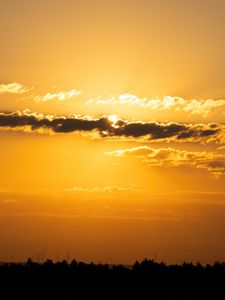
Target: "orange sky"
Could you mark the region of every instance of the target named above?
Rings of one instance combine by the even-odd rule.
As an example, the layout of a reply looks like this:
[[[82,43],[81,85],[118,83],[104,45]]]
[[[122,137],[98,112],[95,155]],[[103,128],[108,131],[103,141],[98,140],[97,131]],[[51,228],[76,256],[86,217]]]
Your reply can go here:
[[[29,256],[35,257],[44,250],[45,257],[57,259],[66,257],[67,252],[78,260],[115,263],[133,263],[136,259],[151,258],[157,251],[158,259],[168,262],[199,261],[204,263],[225,259],[224,221],[225,215],[225,127],[224,123],[225,93],[224,71],[225,67],[224,53],[225,1],[180,1],[172,0],[150,1],[140,0],[108,1],[94,0],[74,1],[70,0],[20,1],[10,0],[0,4],[1,61],[0,88],[0,156],[1,162],[0,185],[0,261],[25,260]]]

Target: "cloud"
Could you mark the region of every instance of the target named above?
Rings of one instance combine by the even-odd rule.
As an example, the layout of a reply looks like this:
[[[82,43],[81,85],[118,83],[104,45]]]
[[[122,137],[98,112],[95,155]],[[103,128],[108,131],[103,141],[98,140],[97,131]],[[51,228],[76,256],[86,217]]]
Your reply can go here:
[[[120,95],[118,98],[118,103],[122,105],[137,106],[145,108],[149,108],[153,110],[163,110],[168,109],[172,107],[178,107],[184,105],[186,101],[180,97],[176,97],[166,96],[161,99],[159,98],[152,99],[144,98],[140,98],[135,95],[128,93],[127,93]]]
[[[29,88],[22,85],[18,83],[11,83],[9,84],[0,84],[0,94],[6,93],[17,94],[21,94],[29,91],[33,88]]]
[[[139,121],[135,122],[131,122],[120,120],[114,125],[114,129],[107,133],[107,135],[125,137],[130,137],[138,139],[156,141],[160,141],[199,142],[204,142],[202,143],[210,142],[221,143],[224,139],[224,134],[225,126],[222,124],[188,124],[172,122],[165,123],[155,122],[143,122]]]
[[[38,102],[45,102],[53,100],[63,101],[71,98],[75,96],[77,96],[81,94],[82,93],[78,90],[74,89],[69,91],[64,91],[57,93],[47,93],[43,95],[41,95],[35,96],[35,101]]]
[[[150,99],[146,97],[145,98],[141,98],[135,95],[129,93],[125,93],[117,97],[112,96],[107,99],[95,98],[97,99],[91,99],[86,102],[86,105],[90,106],[93,105],[117,105],[122,106],[137,107],[154,111],[161,111],[168,110],[188,112],[192,114],[201,115],[205,118],[212,113],[218,113],[222,112],[225,107],[225,100],[223,99],[213,100],[215,99],[208,99],[204,100],[200,99],[196,99],[186,100],[180,97],[174,96],[165,96],[161,98],[156,98]]]
[[[67,192],[79,192],[96,193],[104,193],[121,192],[130,192],[135,190],[135,189],[128,187],[110,186],[92,187],[81,187],[75,186],[71,188],[64,190]]]
[[[53,133],[69,133],[79,131],[83,131],[90,132],[95,130],[99,133],[101,137],[123,137],[153,141],[168,141],[191,142],[200,142],[205,143],[212,142],[220,144],[224,142],[225,138],[225,125],[213,123],[207,124],[186,124],[170,122],[169,123],[149,122],[143,122],[139,121],[135,122],[130,122],[126,120],[111,121],[109,117],[105,116],[98,119],[94,119],[87,116],[82,117],[73,115],[65,116],[57,116],[32,113],[28,110],[21,112],[20,111],[9,113],[0,113],[0,128],[3,130],[8,130],[37,131],[41,132],[50,131]]]
[[[23,130],[24,127],[30,127],[30,131],[34,131],[41,128],[51,130],[56,133],[67,133],[77,131],[85,131],[100,130],[98,131],[110,130],[110,121],[106,118],[95,119],[91,119],[87,117],[72,116],[64,117],[57,117],[50,115],[45,115],[36,113],[32,113],[28,110],[21,112],[15,112],[7,114],[8,113],[0,113],[0,127],[5,127],[8,129],[13,128],[17,128]]]
[[[219,112],[223,112],[222,111],[225,107],[225,100],[221,99],[217,100],[208,99],[206,100],[192,100],[187,103],[186,104],[183,108],[184,111],[189,111],[193,114],[196,114],[203,115],[203,117],[207,117],[212,111],[219,110]]]
[[[204,151],[200,152],[195,151],[195,152],[188,151],[171,148],[172,147],[155,149],[148,146],[143,146],[122,150],[118,150],[110,152],[106,152],[105,155],[110,156],[118,157],[131,156],[139,158],[149,166],[154,167],[154,166],[163,167],[167,167],[190,166],[208,170],[211,174],[216,175],[220,175],[225,174],[225,156],[221,154],[217,154],[212,152],[208,152]]]
[[[153,110],[162,110],[167,109],[174,106],[182,105],[186,102],[183,98],[177,97],[166,96],[162,99],[158,98],[154,99],[143,98],[139,98],[138,96],[128,93],[126,93],[121,95],[117,98],[113,96],[107,99],[102,99],[98,97],[97,99],[91,99],[86,102],[86,105],[90,105],[89,106],[94,104],[99,105],[116,105],[131,106],[136,107],[149,108]]]

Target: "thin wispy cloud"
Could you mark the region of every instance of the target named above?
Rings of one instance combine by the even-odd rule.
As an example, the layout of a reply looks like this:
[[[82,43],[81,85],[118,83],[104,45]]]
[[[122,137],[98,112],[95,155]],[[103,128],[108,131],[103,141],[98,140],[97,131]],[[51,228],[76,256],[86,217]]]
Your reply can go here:
[[[135,191],[135,189],[130,187],[112,186],[106,186],[88,187],[74,186],[74,187],[63,190],[66,192],[79,192],[96,193],[104,193],[121,192],[130,192]]]
[[[67,100],[72,98],[73,97],[78,96],[82,93],[78,90],[74,89],[73,90],[67,91],[63,91],[56,93],[49,93],[49,92],[42,95],[38,95],[34,98],[36,102],[46,102],[54,100],[61,101]]]

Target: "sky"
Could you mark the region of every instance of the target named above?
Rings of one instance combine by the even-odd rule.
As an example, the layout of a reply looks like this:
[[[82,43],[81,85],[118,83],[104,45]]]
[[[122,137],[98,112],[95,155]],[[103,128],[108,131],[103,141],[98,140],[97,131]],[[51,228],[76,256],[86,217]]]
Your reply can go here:
[[[225,260],[225,126],[224,122],[225,112],[225,2],[221,0],[137,0],[72,0],[7,0],[0,1],[0,143],[0,261],[23,261],[30,257],[36,260],[41,257],[55,260],[76,258],[77,260],[129,264],[147,257],[170,263],[180,263],[184,261],[211,263]]]

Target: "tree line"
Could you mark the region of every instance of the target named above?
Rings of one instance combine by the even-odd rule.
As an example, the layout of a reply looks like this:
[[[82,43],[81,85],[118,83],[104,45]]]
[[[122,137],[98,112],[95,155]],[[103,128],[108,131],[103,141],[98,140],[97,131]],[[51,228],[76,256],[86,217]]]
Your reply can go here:
[[[99,264],[79,262],[75,260],[68,262],[65,260],[58,262],[54,262],[48,259],[43,263],[38,263],[28,259],[26,263],[4,263],[0,265],[0,299],[172,299],[225,299],[225,262],[216,262],[212,265],[208,264],[204,266],[199,263],[195,264],[191,263],[184,263],[180,265],[168,265],[163,262],[156,262],[146,259],[141,262],[136,261],[131,267],[120,265],[111,266],[106,264]]]

